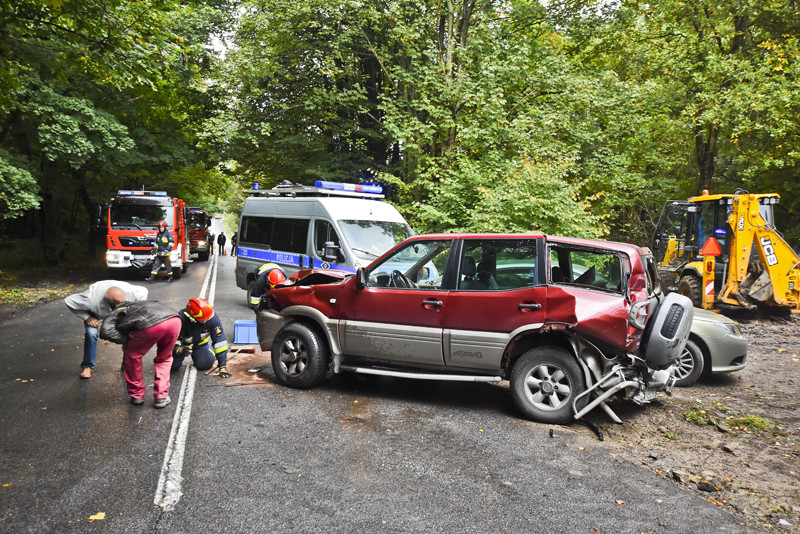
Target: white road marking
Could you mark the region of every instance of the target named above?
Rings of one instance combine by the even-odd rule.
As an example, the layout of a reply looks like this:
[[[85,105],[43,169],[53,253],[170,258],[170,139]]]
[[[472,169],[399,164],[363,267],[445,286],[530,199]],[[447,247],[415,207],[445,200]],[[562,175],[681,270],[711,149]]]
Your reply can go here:
[[[197,374],[196,368],[190,363],[184,373],[180,394],[177,405],[154,500],[154,504],[166,511],[173,511],[182,494],[182,468],[186,441]],[[217,274],[217,255],[210,264],[200,294],[201,299],[206,294],[206,299],[213,306]]]

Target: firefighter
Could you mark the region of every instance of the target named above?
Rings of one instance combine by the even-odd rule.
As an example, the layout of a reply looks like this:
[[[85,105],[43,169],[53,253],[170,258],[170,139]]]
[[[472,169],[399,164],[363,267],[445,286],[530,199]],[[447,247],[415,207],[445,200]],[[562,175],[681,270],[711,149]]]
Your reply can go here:
[[[261,299],[265,292],[272,289],[287,278],[286,273],[280,266],[274,263],[264,263],[258,270],[256,279],[251,288],[250,297],[250,306],[257,315],[260,310]]]
[[[182,324],[180,334],[173,350],[172,371],[177,370],[181,367],[185,358],[190,355],[195,366],[199,370],[211,369],[216,362],[219,367],[219,377],[224,378],[232,377],[226,368],[227,363],[228,343],[222,327],[221,321],[208,301],[201,298],[191,298],[184,309],[179,315]]]
[[[155,256],[151,273],[146,281],[150,282],[154,281],[162,263],[166,269],[168,274],[167,283],[171,283],[173,275],[170,257],[171,252],[174,246],[174,240],[167,228],[167,224],[163,221],[158,223],[158,232],[155,238],[152,252]]]

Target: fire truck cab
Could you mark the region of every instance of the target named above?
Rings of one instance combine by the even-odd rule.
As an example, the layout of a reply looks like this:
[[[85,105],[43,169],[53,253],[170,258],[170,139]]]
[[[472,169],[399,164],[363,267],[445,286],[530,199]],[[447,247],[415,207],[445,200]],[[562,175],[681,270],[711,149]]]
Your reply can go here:
[[[107,266],[111,271],[143,273],[151,271],[153,261],[152,246],[158,230],[158,222],[165,221],[173,237],[175,244],[171,254],[171,261],[174,278],[179,278],[187,269],[190,252],[187,226],[188,208],[182,199],[170,197],[163,191],[143,191],[121,190],[116,197],[112,197],[107,206],[107,251],[106,256]]]

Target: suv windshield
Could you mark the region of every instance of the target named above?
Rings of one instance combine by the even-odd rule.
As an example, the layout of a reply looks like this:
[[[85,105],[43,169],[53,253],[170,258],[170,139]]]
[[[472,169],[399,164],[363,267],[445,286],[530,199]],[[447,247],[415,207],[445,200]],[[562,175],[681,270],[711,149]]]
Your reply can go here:
[[[413,232],[407,224],[394,222],[361,220],[340,220],[339,224],[346,240],[355,254],[371,261],[407,238],[412,236]]]

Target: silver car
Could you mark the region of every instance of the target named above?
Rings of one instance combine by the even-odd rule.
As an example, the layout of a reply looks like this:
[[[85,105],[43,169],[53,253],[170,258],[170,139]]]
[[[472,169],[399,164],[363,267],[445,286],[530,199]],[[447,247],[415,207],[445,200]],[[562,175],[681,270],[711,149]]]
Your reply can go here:
[[[677,379],[676,385],[680,387],[691,386],[702,376],[735,372],[744,368],[747,357],[747,343],[737,323],[726,316],[695,308],[689,339],[683,352],[678,361],[675,375]]]

